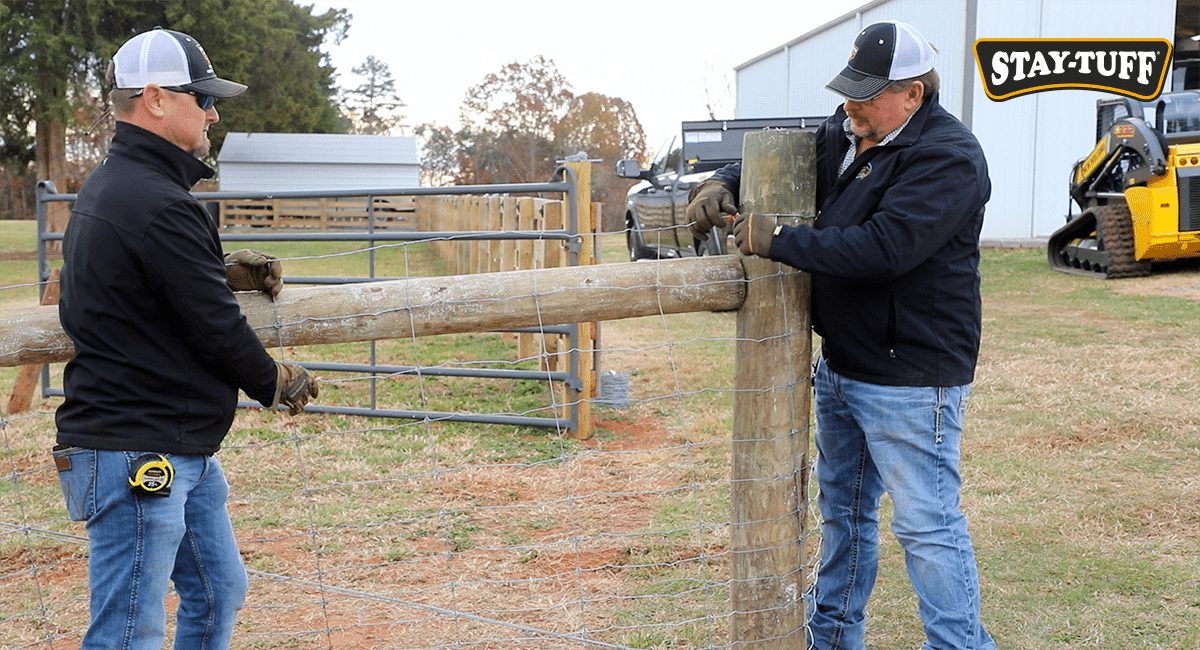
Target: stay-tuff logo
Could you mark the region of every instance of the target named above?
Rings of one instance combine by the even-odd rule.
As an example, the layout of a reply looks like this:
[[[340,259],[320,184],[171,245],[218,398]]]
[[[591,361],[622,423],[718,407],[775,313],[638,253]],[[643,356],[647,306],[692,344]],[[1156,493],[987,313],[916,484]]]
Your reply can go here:
[[[1153,100],[1162,92],[1171,55],[1172,44],[1164,39],[978,39],[975,44],[976,60],[986,93],[993,101],[1003,101],[1026,94],[1061,89],[1083,89],[1110,92],[1145,101]]]

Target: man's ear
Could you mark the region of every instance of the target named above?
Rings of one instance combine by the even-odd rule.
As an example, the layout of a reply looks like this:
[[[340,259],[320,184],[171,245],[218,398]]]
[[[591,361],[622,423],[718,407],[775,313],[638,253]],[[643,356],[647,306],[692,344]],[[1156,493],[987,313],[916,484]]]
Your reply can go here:
[[[167,92],[155,84],[149,84],[143,88],[142,103],[143,107],[152,115],[157,118],[163,117],[166,111],[165,103],[167,100],[165,96]]]
[[[905,103],[910,110],[921,104],[924,98],[924,84],[920,81],[913,81],[909,86],[906,92]]]

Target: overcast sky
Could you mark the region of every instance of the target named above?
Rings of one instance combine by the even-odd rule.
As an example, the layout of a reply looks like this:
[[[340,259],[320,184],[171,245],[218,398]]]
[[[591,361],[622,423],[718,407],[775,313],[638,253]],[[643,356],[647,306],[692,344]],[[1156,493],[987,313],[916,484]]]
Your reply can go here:
[[[408,126],[431,122],[457,129],[459,108],[467,89],[482,82],[485,76],[512,62],[526,63],[538,54],[552,61],[577,94],[594,92],[631,102],[644,129],[652,152],[679,130],[681,121],[708,119],[707,106],[712,105],[719,120],[734,117],[734,67],[866,4],[867,0],[693,0],[500,0],[294,0],[320,13],[331,7],[348,9],[353,16],[347,38],[339,46],[327,46],[338,72],[337,85],[350,88],[362,82],[350,71],[372,55],[388,64],[404,103]],[[830,92],[831,106],[838,99]]]

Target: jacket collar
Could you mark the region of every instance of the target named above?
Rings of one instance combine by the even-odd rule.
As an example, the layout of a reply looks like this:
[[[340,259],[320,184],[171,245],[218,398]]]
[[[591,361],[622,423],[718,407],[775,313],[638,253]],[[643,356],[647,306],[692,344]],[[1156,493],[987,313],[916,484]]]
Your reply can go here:
[[[924,130],[925,121],[935,105],[939,104],[939,92],[935,92],[924,98],[899,135],[888,144],[892,146],[909,145],[916,141]],[[840,126],[848,116],[844,108],[844,104],[839,104],[834,117],[834,123],[839,126],[836,130],[840,138],[842,132]]]
[[[216,171],[199,159],[159,135],[127,122],[117,120],[115,133],[108,154],[126,157],[158,167],[166,176],[186,189],[190,189],[200,180],[213,177]]]
[[[926,120],[933,107],[939,103],[939,92],[935,92],[924,98],[921,105],[916,110],[900,135],[893,140],[891,144],[902,145],[910,144],[918,139],[923,131]]]

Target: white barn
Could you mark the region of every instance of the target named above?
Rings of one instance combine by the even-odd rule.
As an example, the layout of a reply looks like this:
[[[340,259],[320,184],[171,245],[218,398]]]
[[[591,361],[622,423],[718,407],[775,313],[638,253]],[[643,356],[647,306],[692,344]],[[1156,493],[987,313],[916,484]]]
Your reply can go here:
[[[419,186],[419,163],[415,141],[413,137],[339,134],[251,133],[230,132],[226,136],[217,158],[220,189],[226,191],[327,190],[407,188]]]
[[[1200,34],[1200,0],[994,0],[876,0],[736,67],[736,118],[751,118],[830,114],[842,99],[823,86],[843,67],[857,33],[869,23],[895,19],[915,25],[938,50],[937,69],[942,80],[941,103],[974,131],[987,155],[994,188],[983,226],[984,239],[1045,238],[1064,223],[1069,203],[1067,183],[1071,167],[1095,146],[1095,101],[1110,94],[1077,90],[1043,92],[994,103],[985,93],[974,58],[973,43],[980,38],[1165,38],[1173,41],[1176,61],[1189,60],[1195,69],[1198,42],[1190,37]],[[1178,68],[1168,79],[1167,88],[1199,87]]]

